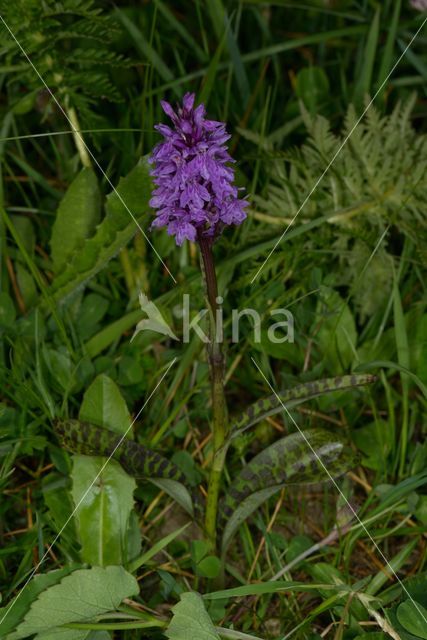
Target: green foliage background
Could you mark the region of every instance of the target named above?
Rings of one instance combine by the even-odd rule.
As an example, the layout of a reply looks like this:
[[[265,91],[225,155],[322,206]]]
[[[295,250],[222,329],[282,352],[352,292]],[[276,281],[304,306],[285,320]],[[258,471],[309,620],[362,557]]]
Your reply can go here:
[[[79,570],[83,591],[106,565],[122,565],[123,589],[103,608],[108,592],[100,576],[99,615],[121,606],[122,620],[108,619],[114,627],[95,626],[90,629],[67,628],[67,638],[162,638],[174,604],[175,618],[166,635],[175,640],[204,632],[207,638],[319,638],[386,640],[388,624],[405,640],[427,637],[417,606],[426,608],[427,462],[426,425],[427,349],[427,247],[426,26],[393,69],[426,16],[402,0],[322,1],[199,0],[107,3],[95,0],[0,0],[0,138],[1,184],[0,251],[0,589],[3,607],[16,595],[48,549],[40,575],[3,632],[10,638],[20,623],[45,640],[60,632],[27,627],[30,604],[51,585],[66,591]],[[270,499],[243,525],[230,548],[223,591],[212,580],[217,564],[184,525],[187,520],[155,486],[134,481],[116,464],[103,479],[111,494],[96,493],[48,550],[79,498],[78,482],[92,474],[97,458],[72,457],[59,446],[52,429],[53,419],[82,417],[122,433],[152,392],[171,360],[178,359],[133,427],[135,440],[162,452],[180,467],[192,486],[204,485],[209,453],[209,379],[203,346],[196,337],[187,345],[147,330],[130,339],[143,314],[137,299],[141,289],[154,301],[179,338],[182,332],[179,311],[182,293],[190,293],[193,310],[204,306],[196,252],[187,244],[178,249],[164,231],[151,233],[150,180],[145,157],[159,138],[153,124],[164,120],[159,99],[174,101],[193,90],[214,118],[227,121],[239,184],[247,189],[251,204],[248,219],[241,228],[228,230],[215,247],[227,338],[231,338],[230,309],[252,307],[262,313],[262,341],[255,344],[250,321],[241,323],[241,338],[227,349],[227,396],[232,417],[270,390],[252,362],[252,356],[278,391],[323,377],[364,370],[378,374],[374,387],[331,394],[291,411],[300,428],[325,429],[348,440],[361,463],[338,482],[382,553],[353,518],[333,486],[290,488]],[[296,429],[285,414],[267,419],[232,441],[225,477],[227,483],[263,448]],[[270,345],[267,336],[271,309],[287,307],[295,317],[295,344]],[[201,629],[181,632],[186,603],[200,614]],[[91,153],[85,153],[69,122],[78,128]],[[103,528],[91,526],[92,514],[104,514]],[[391,574],[385,556],[404,583],[406,592]],[[203,594],[205,601],[187,596],[190,588]],[[353,129],[373,95],[375,103]],[[317,185],[342,143],[346,145]],[[272,579],[287,565],[292,565],[279,580]],[[327,539],[338,523],[342,534]],[[270,259],[251,283],[272,248]]]

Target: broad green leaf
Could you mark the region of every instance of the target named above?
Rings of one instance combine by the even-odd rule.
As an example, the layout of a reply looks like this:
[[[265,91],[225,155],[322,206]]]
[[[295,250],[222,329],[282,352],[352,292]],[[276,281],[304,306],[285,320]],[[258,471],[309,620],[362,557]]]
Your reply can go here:
[[[75,420],[55,421],[54,428],[58,437],[65,448],[78,453],[91,456],[101,454],[112,455],[132,477],[148,480],[170,495],[175,500],[189,513],[193,516],[193,505],[190,493],[185,484],[185,478],[176,465],[156,452],[130,439],[124,439],[118,447],[120,437],[111,430]],[[101,461],[99,469],[103,468]]]
[[[128,429],[131,423],[131,418],[125,401],[116,383],[110,378],[104,374],[100,374],[94,380],[85,393],[79,413],[80,420],[104,427],[121,434],[125,433]]]
[[[36,242],[36,239],[34,227],[32,220],[30,218],[20,215],[11,215],[10,219],[13,224],[20,239],[27,252],[31,256],[33,256]]]
[[[72,495],[77,511],[75,515],[79,538],[82,546],[81,553],[82,560],[92,565],[105,566],[109,564],[125,564],[128,558],[127,547],[127,536],[130,514],[134,506],[133,493],[136,487],[136,481],[126,473],[116,461],[110,460],[104,469],[105,458],[74,455],[73,459],[72,480]],[[97,478],[96,482],[91,486],[93,479]]]
[[[10,296],[5,292],[0,292],[0,328],[4,327],[8,327],[12,326],[15,320],[16,316],[16,310],[13,302]]]
[[[98,567],[78,570],[66,577],[58,584],[43,591],[31,606],[23,621],[14,633],[10,635],[10,640],[16,640],[38,633],[40,639],[47,633],[57,630],[60,638],[60,631],[62,626],[74,622],[88,622],[100,615],[116,610],[124,599],[139,594],[138,582],[120,566],[109,566],[105,568]]]
[[[59,206],[52,230],[51,245],[51,254],[55,272],[59,273],[65,266],[76,251],[80,249],[86,239],[92,235],[100,219],[101,201],[97,178],[92,168],[84,167],[68,188]]]
[[[76,514],[77,527],[82,547],[81,553],[82,559],[92,565],[121,564],[128,560],[127,537],[131,513],[134,505],[133,495],[136,485],[134,478],[127,474],[119,464],[111,459],[105,467],[106,458],[82,456],[74,456],[72,476],[73,483],[72,494],[75,506],[80,505]],[[101,374],[94,381],[85,393],[79,414],[80,419],[109,429],[123,435],[132,423],[126,403],[118,387],[108,376]],[[94,478],[98,476],[96,483],[91,487]],[[103,446],[100,441],[99,446],[101,455]]]
[[[207,556],[200,561],[196,568],[197,575],[211,579],[218,577],[221,569],[221,560],[216,556],[209,555],[211,556]]]
[[[423,607],[420,603],[413,601],[407,600],[398,606],[396,614],[398,620],[405,630],[417,637],[427,640],[427,609]]]
[[[67,522],[73,510],[73,503],[70,492],[67,487],[68,479],[61,474],[56,473],[52,473],[44,478],[42,488],[44,501],[47,507],[54,526],[57,532],[63,531],[61,535],[65,538],[75,539],[76,533],[73,521]]]
[[[378,419],[374,422],[369,423],[359,428],[352,430],[351,436],[357,447],[367,457],[362,460],[364,465],[371,469],[378,470],[384,469],[386,464],[386,460],[391,451],[393,446],[392,433],[389,423],[382,420]]]
[[[92,640],[91,631],[87,630],[83,630],[62,628],[54,628],[46,632],[44,631],[36,636],[34,640]]]
[[[15,262],[16,276],[19,289],[22,296],[24,300],[26,307],[29,308],[33,306],[37,300],[37,289],[35,281],[33,277],[24,265],[19,262]]]
[[[73,567],[69,566],[61,569],[34,576],[28,584],[6,607],[0,608],[0,620],[2,620],[0,627],[0,638],[9,638],[8,634],[14,630],[22,620],[28,611],[31,605],[42,592],[48,588],[60,582],[62,579],[73,571]]]
[[[251,460],[233,481],[222,505],[222,514],[226,518],[222,544],[223,554],[241,523],[251,515],[255,509],[272,495],[288,484],[326,481],[343,473],[354,464],[354,456],[350,448],[333,434],[320,429],[315,429],[291,434],[269,446]]]
[[[69,391],[75,386],[75,367],[68,353],[55,350],[43,345],[42,349],[43,357],[47,367],[50,378],[55,389],[62,393],[64,390]]]
[[[201,596],[195,592],[187,592],[180,595],[180,602],[172,608],[173,616],[172,620],[165,633],[166,637],[170,640],[220,640],[220,636],[218,635],[212,622],[206,610]]]
[[[204,540],[193,540],[191,547],[191,554],[194,570],[197,575],[213,579],[219,575],[221,568],[221,560],[216,556],[210,554],[212,550],[210,543]]]
[[[77,322],[76,322],[79,335],[84,339],[93,334],[98,328],[98,324],[103,318],[109,309],[110,303],[106,298],[96,293],[89,293],[84,299],[78,311]]]
[[[121,179],[116,190],[119,194],[114,192],[107,197],[106,208],[106,216],[98,226],[93,236],[85,241],[81,248],[70,260],[62,272],[58,274],[52,285],[50,292],[57,303],[70,295],[101,270],[134,235],[138,228],[136,222],[142,224],[144,215],[149,211],[149,200],[151,192],[151,180],[147,163],[143,158],[129,175]]]

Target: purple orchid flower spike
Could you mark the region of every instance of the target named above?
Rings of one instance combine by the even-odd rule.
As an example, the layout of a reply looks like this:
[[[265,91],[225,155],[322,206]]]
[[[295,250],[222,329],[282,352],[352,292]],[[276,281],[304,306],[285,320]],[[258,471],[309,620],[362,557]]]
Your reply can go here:
[[[162,108],[172,121],[173,127],[161,124],[155,127],[165,138],[155,147],[149,160],[153,165],[151,172],[156,187],[153,192],[150,205],[157,210],[152,227],[167,227],[169,235],[174,235],[177,245],[182,245],[185,239],[195,241],[203,237],[214,239],[221,233],[224,227],[232,224],[239,225],[246,217],[245,208],[248,204],[247,200],[238,198],[238,189],[234,184],[234,171],[229,165],[233,160],[227,150],[226,142],[231,136],[226,132],[225,123],[205,119],[206,111],[203,103],[194,108],[195,94],[186,93],[182,104],[175,111],[167,101],[161,101]]]

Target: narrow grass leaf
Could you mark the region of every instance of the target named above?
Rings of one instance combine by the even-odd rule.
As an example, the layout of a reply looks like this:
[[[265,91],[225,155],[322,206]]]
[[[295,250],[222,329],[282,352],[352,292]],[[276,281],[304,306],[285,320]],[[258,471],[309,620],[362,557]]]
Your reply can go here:
[[[394,60],[393,54],[396,41],[401,9],[401,0],[395,0],[393,14],[388,30],[386,42],[381,59],[380,67],[377,79],[377,88],[379,89],[391,71]],[[379,99],[383,96],[386,89],[385,85],[378,96]]]
[[[235,597],[257,596],[282,592],[306,592],[323,590],[341,593],[351,593],[352,589],[347,585],[337,585],[317,583],[307,583],[292,581],[272,581],[250,584],[243,586],[211,592],[203,595],[203,599],[210,600],[220,600]]]
[[[226,40],[226,33],[224,32],[216,50],[209,65],[205,76],[204,77],[202,88],[199,95],[199,101],[207,105],[214,85],[217,74],[220,68],[220,61]]]
[[[172,80],[174,76],[170,69],[157,52],[147,40],[144,35],[135,23],[128,17],[124,11],[116,7],[115,12],[117,16],[129,34],[136,48],[143,58],[149,62],[165,83]],[[174,90],[178,97],[179,97],[181,93],[179,89],[175,87]]]
[[[205,63],[207,59],[205,52],[201,48],[185,26],[185,22],[177,19],[171,9],[161,0],[155,0],[157,7],[159,11],[165,19],[176,32],[189,47],[190,49],[201,62]]]
[[[191,523],[187,523],[187,524],[174,531],[160,540],[155,543],[151,548],[146,551],[132,562],[129,567],[129,571],[133,573],[142,566],[148,563],[151,559],[165,548],[171,542],[176,538],[182,534],[188,527]]]
[[[240,95],[243,108],[247,105],[250,95],[250,88],[248,79],[239,48],[236,37],[232,29],[229,17],[225,14],[224,18],[226,30],[227,47],[229,52],[234,72]]]
[[[371,93],[371,88],[373,70],[376,57],[377,46],[379,33],[380,17],[381,10],[379,6],[374,15],[368,35],[362,57],[361,73],[357,80],[354,92],[354,101],[360,105],[366,95]]]

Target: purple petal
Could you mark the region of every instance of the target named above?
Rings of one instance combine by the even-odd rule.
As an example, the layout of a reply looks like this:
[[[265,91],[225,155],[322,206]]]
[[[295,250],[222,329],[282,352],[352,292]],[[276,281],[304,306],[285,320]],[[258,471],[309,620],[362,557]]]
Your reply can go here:
[[[176,120],[177,116],[175,112],[172,107],[167,101],[161,100],[160,103],[163,110],[172,120]]]
[[[195,94],[193,93],[187,93],[184,95],[183,102],[183,107],[188,111],[192,110],[194,104],[195,98]]]

